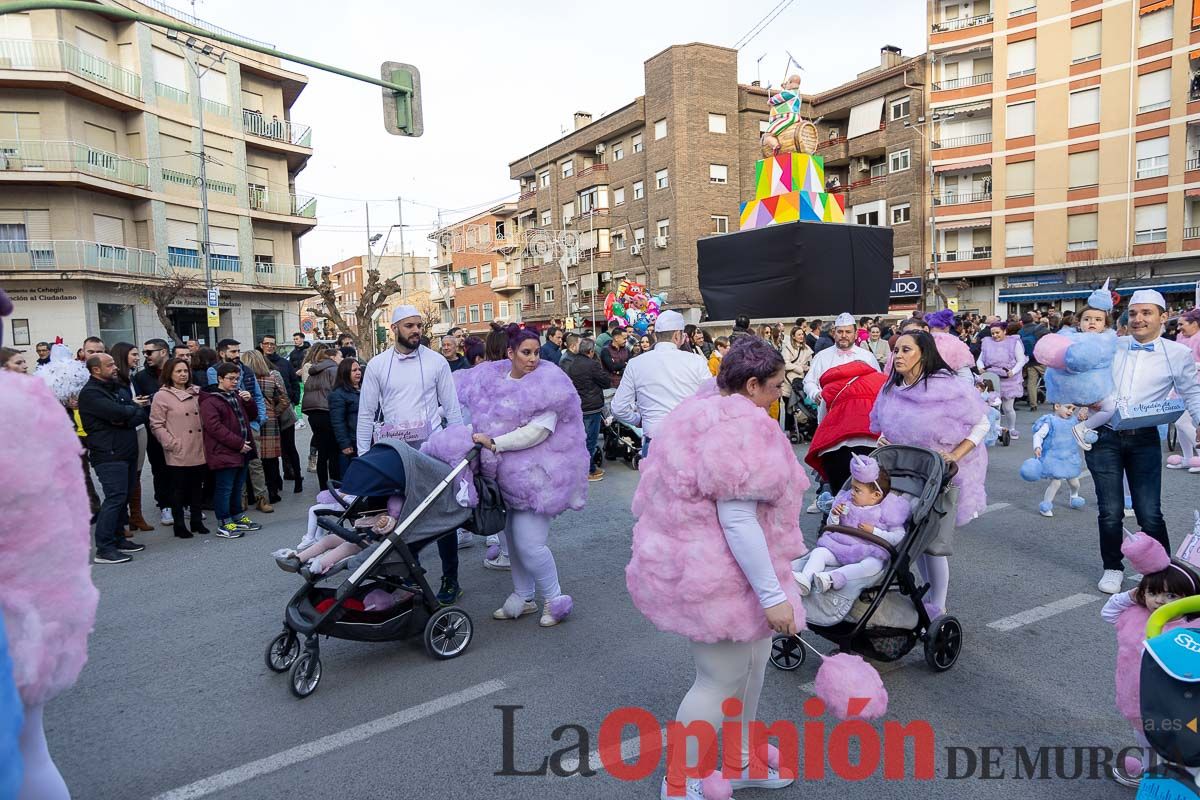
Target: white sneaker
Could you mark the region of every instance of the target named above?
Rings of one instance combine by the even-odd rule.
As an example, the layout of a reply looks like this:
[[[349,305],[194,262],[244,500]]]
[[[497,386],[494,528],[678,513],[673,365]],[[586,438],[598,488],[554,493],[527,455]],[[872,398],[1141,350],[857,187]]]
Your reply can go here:
[[[169,527],[174,525],[173,514],[171,508],[165,508],[161,510],[160,517],[160,525]]]
[[[702,781],[698,779],[688,779],[686,782],[686,792],[682,795],[672,795],[668,794],[668,788],[665,776],[660,787],[660,800],[702,800],[711,799],[711,795],[706,795],[702,785]]]
[[[822,572],[813,575],[813,582],[815,591],[819,593],[824,593],[831,590],[833,581],[832,576],[827,572]]]
[[[1118,593],[1121,589],[1124,578],[1124,573],[1120,570],[1105,570],[1098,584],[1098,588],[1100,591],[1110,595]]]
[[[731,788],[735,790],[745,788],[780,789],[791,785],[795,779],[781,776],[778,770],[769,766],[765,767],[766,771],[765,776],[760,778],[749,777],[750,769],[748,765],[741,773],[742,777],[729,779]],[[756,769],[756,773],[761,771]]]
[[[491,546],[499,544],[499,537],[497,534],[493,534],[486,537],[486,545],[490,547]]]
[[[811,514],[816,514],[820,513],[815,499],[806,509],[806,513]]]
[[[801,572],[793,572],[793,576],[798,586],[800,595],[804,598],[810,594],[812,587],[812,582],[810,577]]]
[[[534,613],[538,610],[537,604],[530,600],[524,600],[519,596],[514,593],[509,595],[502,606],[493,612],[493,619],[500,620],[517,619],[522,616],[529,614]]]
[[[462,549],[471,547],[474,543],[473,534],[469,531],[460,528],[457,532],[457,548]]]
[[[485,559],[483,563],[484,567],[490,569],[504,571],[511,570],[511,563],[509,557],[502,553],[491,559]]]

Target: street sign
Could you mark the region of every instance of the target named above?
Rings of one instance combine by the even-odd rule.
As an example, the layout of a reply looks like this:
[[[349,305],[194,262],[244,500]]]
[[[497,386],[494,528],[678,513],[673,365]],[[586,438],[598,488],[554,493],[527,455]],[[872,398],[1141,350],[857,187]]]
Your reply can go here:
[[[923,291],[923,279],[916,277],[910,277],[908,278],[894,278],[891,283],[890,294],[891,298],[906,297],[918,297],[922,295]]]
[[[380,75],[383,80],[404,87],[405,91],[396,91],[386,88],[382,89],[385,130],[394,135],[417,137],[423,135],[423,126],[420,78],[419,70],[413,65],[388,61],[381,65]]]
[[[218,307],[219,301],[219,289],[215,287],[207,290],[207,300],[206,305],[210,308],[214,308]]]
[[[220,324],[220,314],[219,309],[210,306],[207,310],[207,327],[212,328],[217,328]]]
[[[948,309],[957,313],[959,310],[959,298],[955,297],[951,297],[946,299]]]

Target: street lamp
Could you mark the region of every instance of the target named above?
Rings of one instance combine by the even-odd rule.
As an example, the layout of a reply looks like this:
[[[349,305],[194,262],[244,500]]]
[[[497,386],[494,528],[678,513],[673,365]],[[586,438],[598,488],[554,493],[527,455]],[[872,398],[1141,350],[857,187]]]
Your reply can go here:
[[[925,160],[928,170],[928,175],[930,194],[929,230],[934,289],[934,295],[937,296],[940,289],[939,278],[939,271],[940,260],[937,252],[936,221],[935,175],[932,161],[934,142],[921,129],[927,125],[940,120],[940,115],[935,113],[930,116],[928,122],[924,116],[919,116],[915,125],[906,119],[902,126],[917,133],[925,142],[928,146],[928,153]]]

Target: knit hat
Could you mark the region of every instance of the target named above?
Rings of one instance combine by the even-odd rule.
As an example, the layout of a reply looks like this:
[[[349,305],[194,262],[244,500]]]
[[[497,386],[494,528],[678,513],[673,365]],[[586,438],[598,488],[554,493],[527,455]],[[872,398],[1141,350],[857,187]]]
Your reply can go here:
[[[850,464],[850,472],[853,479],[861,483],[869,484],[874,483],[878,480],[880,473],[880,468],[877,460],[869,456],[856,454],[852,456]]]
[[[1141,531],[1125,537],[1121,547],[1122,552],[1129,560],[1132,567],[1144,575],[1160,572],[1168,567],[1171,562],[1171,558],[1161,544],[1147,534]]]
[[[1107,279],[1101,288],[1094,290],[1088,298],[1087,303],[1089,307],[1107,312],[1111,311],[1114,305],[1111,292],[1109,287],[1111,279]]]
[[[942,309],[942,310],[924,315],[925,321],[930,328],[948,329],[952,327],[954,322],[954,312],[949,309]]]

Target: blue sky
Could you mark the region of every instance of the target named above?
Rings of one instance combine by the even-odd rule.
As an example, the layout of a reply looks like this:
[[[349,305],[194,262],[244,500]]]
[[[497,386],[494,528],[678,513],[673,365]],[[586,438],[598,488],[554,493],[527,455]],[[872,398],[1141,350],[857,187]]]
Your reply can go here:
[[[231,30],[349,70],[375,75],[385,59],[415,64],[422,74],[425,134],[417,140],[390,136],[383,130],[380,89],[294,65],[311,79],[293,110],[293,120],[313,126],[314,155],[296,183],[300,192],[318,195],[319,227],[302,239],[302,263],[316,266],[364,252],[367,233],[364,201],[370,201],[370,228],[382,230],[397,221],[396,195],[404,196],[405,248],[420,255],[432,251],[424,238],[436,222],[438,205],[447,224],[485,204],[515,194],[516,184],[508,179],[508,162],[559,137],[578,109],[598,115],[620,107],[642,92],[643,61],[671,44],[698,41],[731,46],[781,1],[753,0],[732,3],[656,2],[567,3],[550,1],[423,3],[345,0],[337,4],[307,0],[198,0],[195,15]],[[780,83],[789,49],[803,67],[805,93],[826,90],[877,64],[880,46],[893,43],[907,55],[924,52],[925,4],[917,1],[845,0],[835,3],[792,0],[771,25],[740,51],[739,80],[748,83],[756,78],[756,60],[761,56],[762,79]],[[186,0],[167,0],[188,11]]]

